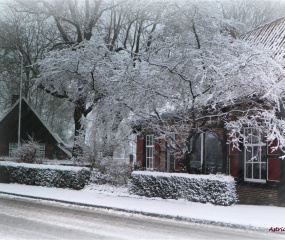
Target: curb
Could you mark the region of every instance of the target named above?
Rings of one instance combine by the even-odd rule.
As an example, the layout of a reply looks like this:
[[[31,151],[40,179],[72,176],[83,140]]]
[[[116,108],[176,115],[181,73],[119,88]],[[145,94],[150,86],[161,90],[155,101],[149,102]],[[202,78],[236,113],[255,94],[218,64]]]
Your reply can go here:
[[[128,210],[123,208],[111,207],[93,204],[80,203],[76,202],[61,200],[49,198],[39,197],[13,193],[6,192],[0,191],[0,194],[9,195],[28,198],[35,199],[37,199],[49,201],[63,203],[72,205],[88,207],[92,207],[101,209],[114,210],[116,211],[142,215],[147,216],[174,220],[183,221],[202,224],[209,225],[239,229],[257,231],[268,232],[268,229],[266,228],[250,226],[250,225],[235,224],[216,221],[206,220],[194,218],[190,218],[178,216],[179,215],[175,216],[172,215],[151,213],[133,210]]]

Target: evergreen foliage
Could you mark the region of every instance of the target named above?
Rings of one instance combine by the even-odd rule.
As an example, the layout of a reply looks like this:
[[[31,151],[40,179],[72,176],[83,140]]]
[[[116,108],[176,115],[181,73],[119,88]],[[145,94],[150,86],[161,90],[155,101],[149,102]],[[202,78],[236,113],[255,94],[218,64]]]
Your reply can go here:
[[[14,164],[6,164],[0,167],[1,169],[9,173],[9,182],[14,183],[30,185],[50,187],[65,188],[69,188],[77,190],[84,188],[85,184],[87,184],[90,178],[90,172],[87,168],[75,169],[67,169],[63,167],[58,166],[55,168],[49,168],[49,166],[44,167],[40,164],[38,169],[35,164],[30,167],[26,165],[17,164],[13,163]]]
[[[211,203],[217,205],[229,206],[237,202],[237,197],[236,193],[235,182],[232,177],[221,175],[198,175],[174,173],[148,172],[146,171],[134,171],[131,176],[131,180],[129,186],[129,193],[147,197],[160,197],[166,199],[177,199],[182,198],[191,201],[205,203]]]

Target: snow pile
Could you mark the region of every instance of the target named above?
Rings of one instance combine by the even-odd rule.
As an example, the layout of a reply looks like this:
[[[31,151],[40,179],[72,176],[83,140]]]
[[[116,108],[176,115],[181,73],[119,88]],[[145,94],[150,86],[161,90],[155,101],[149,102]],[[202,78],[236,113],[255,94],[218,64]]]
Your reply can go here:
[[[166,199],[175,199],[182,198],[191,201],[204,203],[209,202],[213,204],[226,206],[231,205],[237,202],[237,197],[236,193],[235,182],[232,177],[223,175],[198,175],[174,173],[148,172],[146,171],[136,171],[132,173],[128,191],[132,194],[149,197],[160,197]]]
[[[78,190],[84,188],[85,184],[89,181],[90,177],[90,172],[87,168],[75,167],[53,166],[49,166],[37,164],[29,164],[6,162],[0,162],[0,175],[6,175],[5,180],[11,183],[17,183],[21,184],[41,186],[63,188],[69,188]]]

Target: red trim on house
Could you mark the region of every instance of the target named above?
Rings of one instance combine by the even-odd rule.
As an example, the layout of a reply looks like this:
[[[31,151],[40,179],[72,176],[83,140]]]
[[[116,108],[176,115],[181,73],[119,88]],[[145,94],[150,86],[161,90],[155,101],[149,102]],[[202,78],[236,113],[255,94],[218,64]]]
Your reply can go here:
[[[238,177],[238,165],[239,159],[236,157],[230,157],[229,160],[229,171],[230,175],[234,177]]]
[[[270,155],[276,155],[280,156],[281,152],[279,148],[276,150],[272,152],[272,147],[276,147],[278,144],[278,140],[276,139],[275,138],[270,146],[269,147],[270,142],[267,143],[267,154]]]
[[[267,165],[267,180],[270,181],[275,181],[279,182],[280,180],[281,164],[281,160],[278,158],[268,158]]]
[[[234,143],[233,145],[232,141],[229,145],[229,154],[232,155],[236,155],[240,153],[240,152],[237,148],[233,148]]]
[[[137,157],[136,155],[137,163],[141,166],[143,166],[143,159],[144,143],[144,138],[142,136],[138,135],[137,138],[137,151],[136,153]]]

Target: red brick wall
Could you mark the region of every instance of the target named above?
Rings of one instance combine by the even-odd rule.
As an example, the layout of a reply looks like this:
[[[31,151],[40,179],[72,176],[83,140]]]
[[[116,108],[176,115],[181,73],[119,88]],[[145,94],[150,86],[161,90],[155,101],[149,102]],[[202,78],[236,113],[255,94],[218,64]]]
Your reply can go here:
[[[270,187],[270,188],[259,184],[259,188],[257,184],[253,186],[245,185],[239,185],[238,183],[237,187],[237,191],[239,203],[244,204],[266,205],[278,205],[278,191],[277,187]]]

